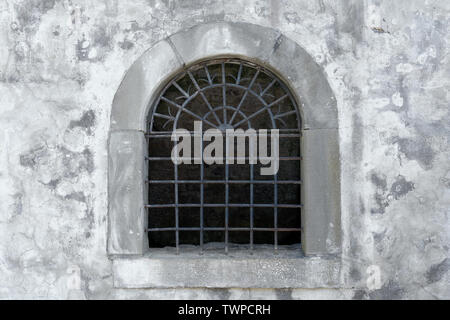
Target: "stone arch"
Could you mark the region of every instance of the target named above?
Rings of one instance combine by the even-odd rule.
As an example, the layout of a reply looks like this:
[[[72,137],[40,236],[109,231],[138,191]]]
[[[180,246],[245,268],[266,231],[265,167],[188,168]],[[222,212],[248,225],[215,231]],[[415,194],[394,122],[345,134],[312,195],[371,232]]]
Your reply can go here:
[[[189,65],[204,59],[219,56],[240,56],[248,60],[253,60],[271,69],[282,79],[286,81],[301,103],[301,113],[303,121],[303,129],[336,129],[338,125],[338,118],[336,100],[322,69],[304,49],[295,42],[273,29],[251,24],[222,22],[201,25],[176,33],[157,43],[149,49],[128,69],[113,100],[111,116],[111,130],[145,130],[145,124],[149,103],[167,79],[185,65]]]
[[[144,207],[146,192],[144,178],[147,169],[144,161],[146,120],[152,100],[157,96],[166,82],[183,67],[207,58],[219,56],[233,56],[255,61],[271,70],[287,84],[298,102],[302,119],[302,179],[303,183],[302,192],[304,207],[302,211],[302,246],[305,254],[332,254],[340,251],[340,181],[338,116],[336,100],[323,71],[303,48],[276,30],[256,25],[244,23],[218,22],[199,25],[176,33],[157,43],[144,53],[127,71],[114,98],[112,106],[109,145],[109,182],[108,186],[109,202],[109,222],[108,253],[113,254],[142,254],[147,250],[145,229],[146,219]]]

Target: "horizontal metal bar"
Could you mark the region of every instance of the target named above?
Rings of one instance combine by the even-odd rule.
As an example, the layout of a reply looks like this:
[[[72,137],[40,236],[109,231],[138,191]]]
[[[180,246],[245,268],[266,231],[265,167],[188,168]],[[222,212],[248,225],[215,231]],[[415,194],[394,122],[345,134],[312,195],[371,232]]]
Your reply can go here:
[[[204,228],[196,227],[179,227],[178,229],[174,227],[169,227],[165,228],[148,228],[147,230],[151,232],[172,231],[202,231],[200,230],[207,231],[225,231],[225,227],[202,227]],[[300,228],[258,228],[236,227],[228,227],[227,230],[230,231],[267,231],[274,232],[272,231],[285,232],[299,232],[303,230]]]
[[[276,184],[301,184],[301,181],[297,180],[276,180],[278,181],[270,180],[202,180],[204,181],[198,180],[146,180],[146,183],[153,184],[170,184],[174,183],[185,184],[221,184],[225,183],[234,184]]]
[[[173,131],[150,131],[145,133],[146,136],[159,135],[166,135],[171,136],[171,135]],[[285,133],[303,134],[302,133],[302,131],[298,129],[294,129],[278,128],[280,134]],[[193,134],[196,131],[189,131],[189,133]],[[271,128],[267,128],[268,132],[269,134],[271,129]],[[253,128],[253,129],[258,130],[257,128]]]
[[[280,133],[277,135],[281,138],[298,138],[302,136],[302,134],[300,133]],[[170,138],[172,137],[172,133],[166,134],[158,134],[154,133],[156,134],[145,134],[146,137],[151,138]],[[190,133],[191,138],[192,137],[203,137],[203,135],[202,134]],[[233,133],[233,137],[238,137],[243,136],[245,137],[249,135],[243,134]],[[267,135],[270,136],[270,130],[267,130]]]
[[[200,204],[184,203],[180,204],[148,204],[144,206],[147,208],[165,208],[188,207],[242,207],[252,207],[271,208],[275,207],[282,208],[301,208],[303,204],[240,204],[236,203],[222,204],[212,204],[208,203]]]
[[[288,157],[279,157],[278,160],[283,161],[298,161],[302,160],[302,156],[290,156]],[[151,161],[168,161],[173,159],[170,157],[145,157],[146,160]],[[234,161],[241,160],[248,160],[251,158],[247,157],[223,157],[221,158],[223,161],[230,160],[236,160]],[[253,159],[258,160],[270,160],[273,158],[269,157],[256,157]],[[186,160],[196,161],[197,160],[202,160],[202,158],[194,157],[189,157],[191,158],[186,158]],[[177,159],[183,160],[184,158],[185,157],[180,157]]]

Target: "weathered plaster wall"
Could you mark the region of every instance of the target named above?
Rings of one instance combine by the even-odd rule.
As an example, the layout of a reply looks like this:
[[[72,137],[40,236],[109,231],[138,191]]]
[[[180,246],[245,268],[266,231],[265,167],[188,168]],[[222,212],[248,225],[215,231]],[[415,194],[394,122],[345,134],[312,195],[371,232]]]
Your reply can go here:
[[[88,298],[280,298],[284,299],[331,298],[377,299],[382,298],[450,298],[449,272],[450,196],[450,116],[449,112],[450,72],[450,3],[444,0],[426,1],[356,1],[307,0],[263,1],[169,1],[135,1],[103,0],[96,1],[0,0],[0,298]],[[107,141],[112,100],[126,70],[147,49],[159,40],[184,28],[211,21],[241,21],[278,29],[306,49],[323,68],[338,100],[342,171],[342,198],[343,266],[341,272],[342,281],[356,286],[338,289],[187,289],[118,290],[112,288],[111,263],[106,254],[107,204]]]

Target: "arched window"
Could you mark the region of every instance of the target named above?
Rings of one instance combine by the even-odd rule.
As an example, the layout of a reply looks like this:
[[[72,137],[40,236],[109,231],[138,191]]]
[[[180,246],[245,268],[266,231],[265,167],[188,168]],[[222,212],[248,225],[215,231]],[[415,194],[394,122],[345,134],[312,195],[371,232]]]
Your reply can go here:
[[[271,245],[275,250],[281,245],[299,246],[301,238],[300,147],[301,121],[296,101],[284,82],[267,68],[246,60],[234,58],[215,58],[196,63],[184,69],[168,82],[150,107],[147,132],[148,154],[146,158],[148,162],[148,230],[150,247],[159,247],[191,245],[199,246],[199,250],[223,248],[227,252],[229,248],[252,249],[256,246]],[[183,128],[194,138],[208,129],[215,128],[224,133],[228,129],[238,130],[228,148],[233,148],[232,156],[227,158],[225,151],[219,163],[207,165],[201,158],[188,164],[173,164],[171,157],[171,151],[176,141],[171,141],[172,131]],[[253,142],[255,152],[258,143],[248,135],[253,128],[255,133],[260,129],[277,129],[279,153],[277,160],[279,168],[276,174],[263,175],[260,167],[268,167],[267,159],[250,162],[250,146]],[[200,135],[197,140],[200,153],[190,152],[202,156],[207,144]],[[245,141],[245,155],[238,154],[237,142]],[[224,136],[221,146],[226,151],[227,142]],[[195,121],[201,124],[201,132],[195,129]],[[266,144],[274,144],[269,134]]]
[[[339,125],[336,99],[328,83],[325,72],[301,46],[276,30],[246,23],[214,22],[196,26],[176,33],[156,43],[131,65],[115,95],[112,105],[110,133],[108,143],[108,218],[107,251],[113,262],[114,286],[119,288],[187,287],[312,288],[336,286],[341,283],[341,227]],[[259,176],[260,158],[251,171],[249,163],[236,165],[196,163],[179,165],[175,168],[170,159],[173,143],[167,136],[175,128],[183,128],[192,134],[194,120],[202,120],[203,130],[216,127],[221,131],[234,127],[279,130],[280,157],[293,158],[279,161],[280,166],[277,176]],[[219,247],[220,251],[200,255],[202,244],[204,250]],[[227,256],[222,254],[227,246],[231,251]],[[273,254],[273,246],[278,246],[277,255]],[[236,246],[250,250],[232,250]]]

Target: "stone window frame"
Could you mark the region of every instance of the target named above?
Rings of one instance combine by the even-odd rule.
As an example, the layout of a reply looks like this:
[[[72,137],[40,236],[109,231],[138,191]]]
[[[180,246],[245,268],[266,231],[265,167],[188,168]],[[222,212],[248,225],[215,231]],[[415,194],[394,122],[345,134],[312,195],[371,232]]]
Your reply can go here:
[[[108,221],[107,252],[113,263],[114,286],[119,288],[229,287],[254,288],[302,288],[339,287],[341,263],[340,170],[338,116],[336,100],[323,71],[303,48],[276,30],[247,23],[219,22],[199,25],[176,33],[157,43],[144,53],[127,71],[113,100],[108,148]],[[302,121],[301,151],[303,159],[301,163],[302,180],[301,197],[304,206],[301,211],[302,229],[302,252],[257,252],[253,254],[246,252],[231,253],[227,255],[211,253],[200,255],[189,252],[177,254],[169,249],[149,249],[146,231],[147,215],[144,205],[147,201],[147,187],[145,181],[147,170],[145,158],[147,148],[145,136],[149,107],[167,81],[185,66],[213,57],[238,57],[255,62],[271,70],[286,83],[299,104]]]

